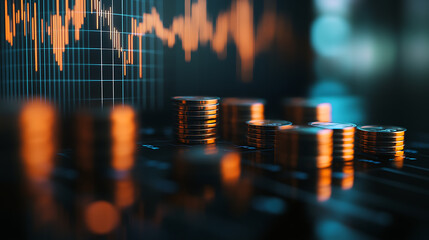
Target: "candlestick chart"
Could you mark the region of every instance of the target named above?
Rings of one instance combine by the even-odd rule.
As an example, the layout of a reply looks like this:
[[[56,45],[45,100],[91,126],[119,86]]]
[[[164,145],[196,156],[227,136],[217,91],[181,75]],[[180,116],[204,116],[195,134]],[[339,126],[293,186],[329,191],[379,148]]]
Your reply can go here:
[[[242,81],[251,81],[256,56],[270,47],[276,39],[276,24],[280,20],[274,10],[267,8],[259,18],[255,21],[253,6],[249,0],[232,1],[227,9],[222,10],[213,17],[208,14],[207,0],[184,0],[184,12],[180,13],[168,20],[164,19],[163,12],[166,7],[163,1],[69,0],[43,1],[5,0],[1,10],[3,20],[1,45],[2,51],[2,80],[0,84],[2,95],[8,98],[28,98],[38,95],[55,100],[61,105],[72,107],[77,103],[90,103],[94,100],[100,104],[130,101],[145,108],[162,107],[164,87],[163,74],[164,51],[178,45],[184,52],[184,61],[192,62],[192,53],[202,48],[210,48],[218,57],[220,61],[226,57],[228,45],[234,45],[237,57],[237,69]]]

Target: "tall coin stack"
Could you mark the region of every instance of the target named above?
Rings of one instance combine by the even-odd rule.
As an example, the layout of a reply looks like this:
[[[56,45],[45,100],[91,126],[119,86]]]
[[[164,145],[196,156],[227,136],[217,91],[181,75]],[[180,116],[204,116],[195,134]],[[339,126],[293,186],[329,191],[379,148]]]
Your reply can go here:
[[[247,136],[248,145],[252,147],[263,149],[269,149],[274,147],[275,140],[277,131],[284,128],[292,125],[292,123],[288,121],[280,120],[253,120],[247,122],[248,129]]]
[[[333,131],[330,129],[325,129],[308,126],[291,126],[288,128],[282,129],[277,132],[275,147],[275,153],[276,161],[287,169],[313,169],[330,167],[332,164],[333,138]]]
[[[236,144],[245,144],[247,140],[246,137],[247,130],[247,126],[246,122],[252,120],[264,120],[264,110],[265,100],[261,99],[230,98],[226,98],[222,99],[221,106],[222,130],[222,135],[223,139],[230,141]]]
[[[404,128],[392,126],[379,126],[369,125],[367,126],[361,126],[357,128],[357,142],[358,148],[361,153],[382,157],[392,158],[404,156],[405,139],[405,135],[406,129]]]
[[[175,109],[175,118],[176,122],[175,127],[176,131],[175,132],[178,143],[195,145],[204,144],[212,144],[216,143],[217,133],[217,123],[219,104],[219,98],[217,97],[184,96],[172,97],[173,104]]]
[[[356,125],[351,123],[343,123],[321,122],[313,122],[309,124],[310,126],[333,130],[333,161],[350,161],[354,159],[354,145],[355,133]]]
[[[309,100],[301,98],[291,98],[283,100],[283,104],[284,114],[284,119],[292,122],[297,125],[305,125],[311,122],[331,122],[331,117],[332,113],[331,112],[332,108],[330,103],[321,103],[313,100]]]

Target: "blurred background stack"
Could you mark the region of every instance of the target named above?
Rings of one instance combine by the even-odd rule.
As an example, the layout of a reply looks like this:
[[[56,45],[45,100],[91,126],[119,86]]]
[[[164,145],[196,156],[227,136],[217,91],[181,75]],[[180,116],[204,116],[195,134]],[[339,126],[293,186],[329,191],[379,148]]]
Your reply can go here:
[[[289,99],[284,99],[283,102],[284,119],[292,122],[297,125],[305,125],[311,122],[330,122],[332,119],[332,108],[330,103],[324,103],[318,102],[314,100],[310,100],[302,98],[291,98]]]
[[[75,161],[72,167],[76,167],[82,174],[89,175],[105,175],[112,171],[123,172],[128,172],[133,168],[135,159],[138,137],[139,122],[135,110],[129,106],[120,106],[113,109],[101,109],[97,111],[91,110],[92,111],[84,110],[75,113],[71,128],[64,126],[72,132],[65,133],[73,136],[72,146],[74,151],[74,157]]]
[[[221,121],[222,135],[223,139],[227,140],[236,144],[243,144],[247,143],[246,135],[247,131],[247,126],[246,122],[253,120],[263,120],[264,118],[265,100],[261,99],[233,98],[223,98],[221,104]]]

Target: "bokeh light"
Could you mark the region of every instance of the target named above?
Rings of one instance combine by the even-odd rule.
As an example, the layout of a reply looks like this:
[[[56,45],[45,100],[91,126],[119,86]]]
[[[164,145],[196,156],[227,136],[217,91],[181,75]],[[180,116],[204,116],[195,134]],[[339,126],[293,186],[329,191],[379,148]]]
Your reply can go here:
[[[311,42],[313,47],[317,53],[323,56],[336,56],[339,54],[343,53],[346,48],[350,38],[351,30],[350,24],[343,18],[336,16],[327,15],[318,17],[314,22],[311,28]]]
[[[352,2],[352,0],[315,0],[314,3],[316,8],[318,12],[323,13],[343,14],[347,13],[349,9]]]
[[[85,210],[85,222],[87,227],[92,233],[97,234],[106,234],[110,232],[116,228],[119,222],[119,214],[117,209],[113,205],[108,202],[104,201],[97,201],[90,204]]]

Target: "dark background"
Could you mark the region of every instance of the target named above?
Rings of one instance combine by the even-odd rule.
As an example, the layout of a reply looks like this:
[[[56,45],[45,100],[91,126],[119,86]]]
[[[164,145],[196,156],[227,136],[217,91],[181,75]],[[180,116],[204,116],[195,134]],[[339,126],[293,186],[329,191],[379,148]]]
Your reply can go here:
[[[349,9],[345,17],[350,24],[350,43],[357,39],[365,39],[359,47],[350,46],[352,53],[334,60],[319,58],[313,48],[311,42],[311,27],[318,17],[325,15],[342,16],[334,12],[320,13],[316,4],[330,1],[277,1],[277,11],[285,16],[290,22],[292,26],[294,48],[289,52],[279,51],[277,46],[256,58],[253,81],[249,83],[241,82],[236,70],[235,45],[228,44],[228,58],[220,62],[208,47],[201,47],[198,52],[192,54],[192,61],[188,63],[183,61],[184,55],[179,46],[165,52],[165,76],[168,95],[213,95],[222,96],[261,97],[269,100],[268,115],[278,117],[281,110],[280,102],[283,97],[300,96],[313,96],[334,101],[334,120],[373,124],[388,124],[404,126],[411,130],[429,130],[428,124],[429,116],[426,106],[429,102],[428,92],[429,88],[429,13],[429,2],[421,0],[343,1],[339,0],[330,2],[348,3]],[[228,6],[230,1],[208,1],[209,12],[214,15]],[[263,7],[263,1],[255,1],[255,23]],[[176,9],[165,8],[165,15],[183,11],[182,5],[176,3]],[[318,83],[328,82],[327,89],[316,90]],[[351,61],[350,67],[341,67],[341,61]],[[352,104],[339,104],[340,109],[335,110],[336,102],[352,102]],[[318,63],[322,70],[315,70]]]
[[[282,41],[276,41],[269,50],[255,57],[252,82],[244,82],[237,70],[237,57],[235,44],[229,43],[226,59],[220,60],[209,46],[200,46],[198,51],[192,53],[191,61],[187,63],[179,40],[173,48],[166,47],[158,40],[147,40],[146,49],[155,48],[163,53],[152,58],[147,55],[147,61],[155,60],[155,66],[164,65],[147,77],[155,79],[163,79],[163,85],[157,84],[153,93],[150,89],[135,91],[131,91],[133,84],[136,89],[139,84],[138,80],[125,85],[125,102],[135,105],[146,117],[147,122],[161,122],[157,118],[169,116],[169,97],[177,95],[211,95],[223,97],[231,96],[264,98],[268,100],[267,117],[281,117],[281,99],[285,97],[302,96],[320,99],[332,102],[334,109],[333,120],[372,124],[400,125],[410,129],[428,131],[429,114],[426,106],[429,102],[429,3],[424,0],[382,0],[378,1],[360,0],[319,0],[285,1],[274,1],[277,13],[285,18],[290,25],[288,37]],[[99,67],[80,67],[72,66],[67,73],[60,73],[52,67],[50,75],[31,75],[29,80],[56,76],[59,91],[62,97],[70,95],[69,91],[74,86],[87,94],[92,93],[91,98],[75,97],[72,101],[66,100],[62,103],[54,96],[47,94],[50,99],[58,104],[64,113],[74,109],[83,101],[88,106],[99,106],[99,83],[84,82],[88,79],[99,79]],[[165,0],[163,1],[126,1],[125,12],[134,13],[148,12],[151,6],[162,7],[161,15],[165,26],[169,26],[175,16],[184,14],[184,1]],[[344,53],[333,56],[325,56],[313,45],[316,37],[314,32],[315,24],[319,19],[325,17],[338,19],[347,24],[347,37],[342,39],[341,30],[335,25],[321,30],[323,37],[328,40],[327,45],[345,45]],[[23,76],[10,74],[28,67],[19,57],[11,69],[8,57],[11,48],[6,44],[4,36],[4,24],[1,24],[2,59],[2,82],[21,80]],[[231,1],[219,0],[207,0],[209,18],[214,20],[220,12],[226,11],[231,6]],[[81,63],[100,62],[99,51],[82,52],[86,57],[66,53],[65,58]],[[99,47],[100,34],[89,32],[82,35],[89,40],[76,43],[75,47]],[[266,1],[254,0],[254,24],[258,22],[265,8]],[[74,82],[58,82],[57,79],[83,79],[79,86]],[[90,17],[83,28],[94,29],[94,17]],[[8,100],[16,98],[7,94],[2,83],[1,98]],[[123,102],[119,99],[104,100],[105,105]],[[105,69],[104,76],[107,82],[112,70]],[[120,12],[119,5],[115,0],[115,12]],[[48,59],[49,53],[41,53],[41,57]],[[0,7],[2,19],[4,14],[4,4]],[[103,56],[104,63],[108,63],[110,57]],[[103,43],[108,42],[107,35],[103,36]],[[120,78],[117,68],[115,79]],[[105,91],[112,91],[107,85]],[[137,68],[132,78],[137,75]],[[115,18],[116,23],[122,21]],[[32,95],[40,95],[36,92]]]

